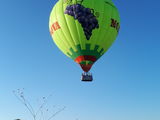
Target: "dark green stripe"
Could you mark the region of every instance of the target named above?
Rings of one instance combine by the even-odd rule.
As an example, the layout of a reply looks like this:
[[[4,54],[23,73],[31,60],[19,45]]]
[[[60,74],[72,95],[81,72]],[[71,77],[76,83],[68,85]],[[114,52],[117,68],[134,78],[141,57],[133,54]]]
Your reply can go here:
[[[97,59],[101,57],[104,50],[103,47],[100,51],[99,53],[98,50],[100,47],[101,46],[96,45],[94,49],[95,50],[90,50],[91,44],[86,44],[86,49],[84,50],[81,49],[80,44],[76,46],[77,52],[75,52],[71,47],[70,49],[70,53],[71,51],[72,55],[68,53],[67,53],[74,61],[78,56],[87,55],[95,56]]]

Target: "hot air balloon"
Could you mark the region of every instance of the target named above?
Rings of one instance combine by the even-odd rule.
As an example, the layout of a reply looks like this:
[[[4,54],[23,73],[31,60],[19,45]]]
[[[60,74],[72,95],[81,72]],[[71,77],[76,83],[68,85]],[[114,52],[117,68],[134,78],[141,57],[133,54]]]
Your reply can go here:
[[[70,58],[80,65],[84,73],[82,73],[82,81],[91,81],[93,80],[92,75],[89,71],[94,63],[107,51],[115,40],[118,34],[120,27],[120,19],[119,14],[117,9],[113,3],[112,0],[59,0],[54,6],[51,12],[49,22],[49,30],[54,42],[63,53]]]

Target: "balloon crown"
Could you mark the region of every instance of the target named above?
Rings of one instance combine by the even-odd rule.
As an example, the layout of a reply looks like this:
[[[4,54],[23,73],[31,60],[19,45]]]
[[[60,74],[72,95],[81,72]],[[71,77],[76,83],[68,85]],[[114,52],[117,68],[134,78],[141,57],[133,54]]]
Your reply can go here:
[[[71,4],[77,4],[77,3],[81,4],[84,0],[63,0],[64,3]]]

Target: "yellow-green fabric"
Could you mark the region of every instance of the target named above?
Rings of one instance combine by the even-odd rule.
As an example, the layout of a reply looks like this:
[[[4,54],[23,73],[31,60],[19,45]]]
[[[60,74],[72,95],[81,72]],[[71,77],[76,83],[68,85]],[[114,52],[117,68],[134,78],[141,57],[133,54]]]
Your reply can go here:
[[[49,27],[53,40],[60,50],[67,56],[74,60],[75,60],[76,57],[83,55],[92,55],[96,57],[97,59],[105,53],[109,48],[117,37],[120,26],[120,19],[119,14],[117,9],[114,5],[111,0],[59,0],[55,5],[52,10],[50,15],[49,26]],[[80,4],[87,8],[93,9],[93,13],[96,17],[98,21],[99,27],[100,28],[95,29],[92,31],[92,35],[89,40],[87,40],[82,27],[78,20],[75,20],[74,17],[64,13],[68,5],[73,5],[76,4]],[[58,28],[55,30],[52,30],[56,27],[52,27],[55,25]]]

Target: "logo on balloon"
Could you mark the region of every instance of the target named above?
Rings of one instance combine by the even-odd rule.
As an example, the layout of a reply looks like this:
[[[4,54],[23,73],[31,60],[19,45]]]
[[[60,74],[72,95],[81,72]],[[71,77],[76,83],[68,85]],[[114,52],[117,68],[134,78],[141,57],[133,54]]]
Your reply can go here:
[[[95,29],[98,29],[99,28],[99,24],[97,18],[94,14],[94,9],[87,8],[84,6],[80,4],[71,4],[73,5],[68,5],[65,10],[64,13],[65,14],[66,14],[73,17],[75,20],[79,20],[78,21],[81,25],[82,27],[87,40],[91,40],[90,39],[92,35],[92,31]],[[98,11],[97,14],[98,16]]]
[[[111,19],[111,27],[115,28],[117,31],[118,32],[119,32],[120,26],[119,22],[116,20],[112,18]]]
[[[61,28],[58,22],[59,21],[57,21],[53,23],[50,29],[50,34],[53,35],[55,31],[56,31]]]

